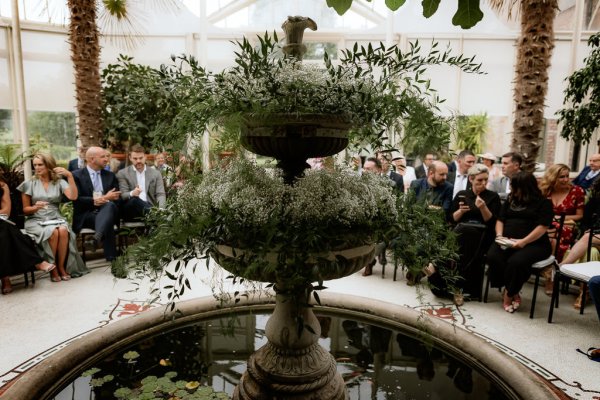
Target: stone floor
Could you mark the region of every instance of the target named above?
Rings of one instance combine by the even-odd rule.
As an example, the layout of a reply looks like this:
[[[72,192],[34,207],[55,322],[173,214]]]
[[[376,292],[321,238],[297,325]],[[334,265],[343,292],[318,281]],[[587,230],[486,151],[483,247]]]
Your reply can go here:
[[[561,295],[561,306],[555,313],[552,325],[546,322],[550,298],[541,293],[538,297],[535,319],[530,320],[528,313],[533,286],[529,283],[523,288],[523,308],[511,315],[502,310],[500,292],[490,291],[489,303],[469,302],[458,308],[449,301],[433,297],[428,289],[407,286],[404,276],[393,282],[390,266],[384,279],[381,275],[381,267],[376,265],[373,276],[363,277],[360,272],[346,278],[325,283],[329,292],[350,294],[381,300],[400,306],[415,308],[439,317],[484,339],[532,369],[574,399],[600,399],[600,363],[591,361],[575,350],[600,346],[600,325],[593,307],[586,308],[583,316],[571,307],[575,295]],[[144,301],[148,299],[149,282],[141,282],[138,291],[131,281],[113,279],[106,263],[100,260],[88,262],[93,273],[67,282],[53,283],[47,276],[39,275],[34,287],[26,288],[17,282],[13,294],[0,297],[0,396],[4,388],[38,362],[63,348],[78,337],[107,324],[145,310]],[[215,287],[219,290],[232,290],[225,278],[227,273],[216,267],[208,270],[202,263],[191,277],[193,283],[192,290],[184,294],[185,299],[212,295]]]

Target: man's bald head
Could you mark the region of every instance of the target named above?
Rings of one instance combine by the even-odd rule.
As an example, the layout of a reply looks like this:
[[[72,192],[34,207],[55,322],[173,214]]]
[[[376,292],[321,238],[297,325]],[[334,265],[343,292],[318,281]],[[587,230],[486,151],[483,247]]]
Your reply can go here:
[[[106,151],[102,147],[93,146],[88,149],[86,153],[86,162],[89,167],[97,171],[101,170],[107,165],[108,161],[108,155]]]

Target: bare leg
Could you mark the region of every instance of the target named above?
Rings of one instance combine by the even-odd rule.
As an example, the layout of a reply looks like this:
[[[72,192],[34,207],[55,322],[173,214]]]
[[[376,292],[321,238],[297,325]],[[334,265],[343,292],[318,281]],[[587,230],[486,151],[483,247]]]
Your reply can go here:
[[[573,246],[569,252],[569,253],[563,260],[561,264],[570,264],[575,263],[582,257],[586,254],[589,237],[590,232],[586,232]],[[592,244],[596,245],[600,244],[600,239],[596,237],[592,237]]]
[[[52,234],[48,241],[56,261],[57,257],[57,253],[59,237],[58,229],[55,229]],[[57,269],[54,269],[51,273],[52,280],[56,282],[56,281],[60,281],[60,278],[57,272]]]
[[[57,265],[58,271],[64,281],[65,279],[64,278],[69,276],[65,268],[65,262],[67,254],[68,248],[68,241],[69,237],[67,227],[61,226],[57,228],[58,234],[57,257]]]

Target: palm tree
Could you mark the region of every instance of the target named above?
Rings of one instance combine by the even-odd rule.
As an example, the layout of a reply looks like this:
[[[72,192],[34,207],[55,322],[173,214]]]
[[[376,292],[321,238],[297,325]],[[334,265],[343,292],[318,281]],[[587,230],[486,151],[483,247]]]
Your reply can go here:
[[[101,144],[103,136],[103,124],[101,112],[102,103],[101,94],[100,50],[100,34],[98,24],[98,5],[97,0],[68,0],[68,6],[70,14],[69,40],[74,68],[79,132],[79,137],[83,146],[87,147]],[[163,12],[169,12],[179,7],[177,0],[161,0],[129,2],[122,0],[102,0],[103,14],[103,23],[121,32],[125,37],[126,44],[131,46],[135,42],[126,40],[129,34],[137,33],[137,23],[134,15],[130,15],[129,10],[133,9],[139,12],[140,6],[161,8]]]
[[[101,113],[101,86],[99,62],[100,56],[99,32],[96,20],[97,4],[96,0],[67,0],[70,13],[69,40],[71,51],[71,58],[73,62],[75,74],[75,81],[79,135],[81,142],[84,147],[99,145],[102,137],[103,127]]]
[[[509,11],[518,3],[521,20],[521,33],[517,43],[517,52],[514,91],[515,108],[511,149],[524,154],[524,162],[523,169],[530,172],[534,170],[540,147],[540,135],[544,127],[544,106],[548,85],[548,71],[554,43],[553,23],[558,9],[558,0],[490,0],[492,7],[498,10],[508,7]]]

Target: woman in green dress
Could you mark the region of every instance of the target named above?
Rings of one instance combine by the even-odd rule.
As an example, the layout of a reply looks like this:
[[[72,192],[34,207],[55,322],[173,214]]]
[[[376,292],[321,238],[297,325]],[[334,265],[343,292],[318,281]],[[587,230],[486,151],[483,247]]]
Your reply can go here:
[[[56,166],[56,162],[52,156],[39,153],[33,157],[33,166],[36,174],[31,180],[23,182],[17,189],[22,192],[23,211],[26,216],[25,231],[34,237],[36,242],[43,250],[43,256],[48,262],[56,264],[57,268],[51,272],[51,278],[53,282],[67,281],[73,277],[77,277],[89,272],[77,250],[76,243],[76,236],[69,228],[67,222],[60,213],[59,206],[63,195],[72,201],[78,198],[78,192],[72,174],[64,168]],[[67,182],[61,178],[66,176]]]

